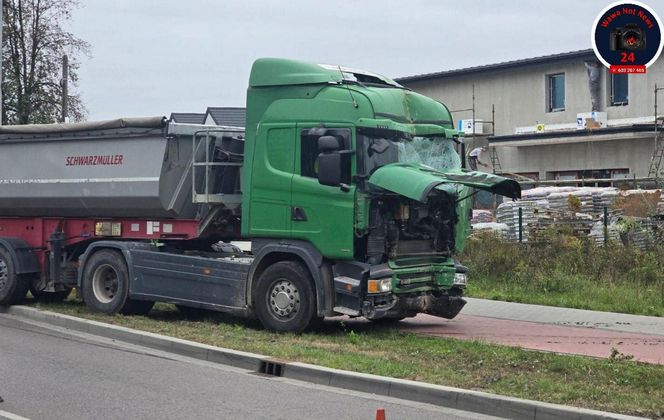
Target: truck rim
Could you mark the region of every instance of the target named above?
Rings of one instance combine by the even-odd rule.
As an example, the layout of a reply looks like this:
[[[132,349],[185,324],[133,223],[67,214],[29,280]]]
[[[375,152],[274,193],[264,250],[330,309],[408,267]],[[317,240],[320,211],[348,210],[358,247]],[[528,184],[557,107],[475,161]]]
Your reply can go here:
[[[273,285],[270,292],[269,299],[270,307],[272,312],[277,318],[286,319],[294,317],[300,308],[300,298],[299,291],[292,282],[286,279],[278,279]]]
[[[8,270],[6,262],[1,258],[0,259],[0,290],[3,290],[6,286],[7,281],[8,277]]]
[[[118,274],[114,267],[108,264],[104,264],[97,267],[93,275],[92,284],[93,293],[98,301],[102,303],[110,303],[116,295],[119,284]]]

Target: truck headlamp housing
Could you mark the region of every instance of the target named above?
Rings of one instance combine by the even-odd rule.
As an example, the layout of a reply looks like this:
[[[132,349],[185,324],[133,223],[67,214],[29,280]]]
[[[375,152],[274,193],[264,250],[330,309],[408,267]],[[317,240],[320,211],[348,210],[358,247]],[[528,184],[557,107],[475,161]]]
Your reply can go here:
[[[467,283],[467,274],[465,273],[455,273],[453,285],[457,287],[464,288],[466,287]]]
[[[386,293],[392,290],[392,278],[384,278],[382,279],[372,279],[368,280],[367,287],[367,293]]]

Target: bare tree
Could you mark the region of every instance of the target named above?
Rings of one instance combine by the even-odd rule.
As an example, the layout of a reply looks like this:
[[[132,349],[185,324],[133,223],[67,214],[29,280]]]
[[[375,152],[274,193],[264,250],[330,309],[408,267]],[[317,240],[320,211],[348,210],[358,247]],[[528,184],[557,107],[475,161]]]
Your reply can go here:
[[[78,6],[78,0],[3,0],[2,89],[2,124],[52,123],[59,120],[62,103],[62,90],[61,79],[63,54],[69,55],[69,84],[68,107],[70,118],[76,122],[85,118],[86,109],[79,95],[71,88],[77,85],[78,77],[77,72],[80,62],[78,58],[82,55],[88,55],[90,48],[89,44],[65,30],[63,26],[71,17],[71,11]]]

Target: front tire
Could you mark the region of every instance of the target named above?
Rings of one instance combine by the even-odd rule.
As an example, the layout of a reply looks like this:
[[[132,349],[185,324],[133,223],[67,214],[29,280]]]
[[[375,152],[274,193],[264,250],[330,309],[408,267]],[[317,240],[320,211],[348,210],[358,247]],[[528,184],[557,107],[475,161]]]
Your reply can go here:
[[[114,250],[105,249],[96,252],[89,258],[85,266],[82,288],[83,299],[89,309],[95,312],[101,312],[107,314],[121,313],[127,315],[144,315],[148,313],[154,304],[154,302],[129,299],[129,277],[127,265],[122,254]]]
[[[26,295],[29,288],[30,282],[28,277],[24,275],[20,275],[15,272],[14,262],[8,251],[4,248],[0,247],[0,305],[12,305],[20,302]]]
[[[274,264],[266,269],[259,277],[254,301],[257,316],[265,328],[278,332],[289,332],[300,333],[315,323],[317,319],[315,297],[313,286],[313,280],[308,270],[300,263],[293,261],[282,261]]]

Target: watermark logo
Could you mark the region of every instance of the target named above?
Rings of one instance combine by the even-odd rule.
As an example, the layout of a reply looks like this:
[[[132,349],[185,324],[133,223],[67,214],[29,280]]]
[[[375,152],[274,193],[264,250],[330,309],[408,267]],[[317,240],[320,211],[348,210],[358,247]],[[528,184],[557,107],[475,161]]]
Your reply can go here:
[[[621,1],[609,5],[600,13],[594,23],[591,35],[592,46],[599,60],[614,73],[645,73],[647,68],[657,60],[664,46],[662,35],[663,24],[658,15],[646,4],[636,1]]]

